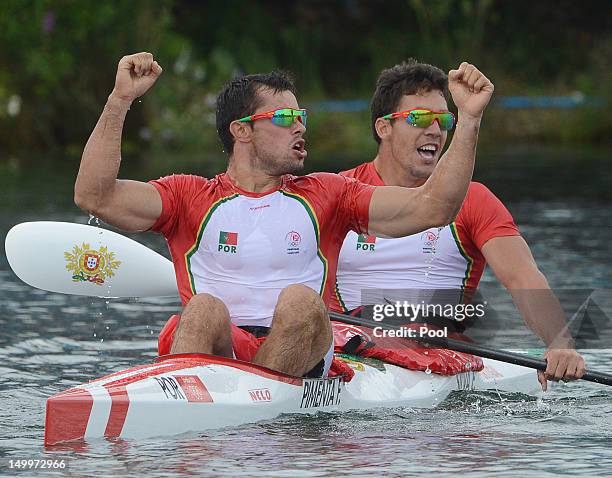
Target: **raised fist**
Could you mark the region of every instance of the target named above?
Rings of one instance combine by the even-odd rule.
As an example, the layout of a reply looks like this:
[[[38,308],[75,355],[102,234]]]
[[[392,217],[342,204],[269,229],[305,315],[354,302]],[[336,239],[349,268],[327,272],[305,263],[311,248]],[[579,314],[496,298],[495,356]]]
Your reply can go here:
[[[449,90],[460,115],[463,114],[476,118],[480,118],[491,98],[494,90],[494,86],[488,78],[473,65],[463,61],[456,70],[451,70],[448,75],[449,83]]]
[[[147,52],[139,53],[125,56],[119,61],[113,94],[121,98],[130,102],[146,93],[151,88],[163,71],[160,65],[154,59],[152,54]]]

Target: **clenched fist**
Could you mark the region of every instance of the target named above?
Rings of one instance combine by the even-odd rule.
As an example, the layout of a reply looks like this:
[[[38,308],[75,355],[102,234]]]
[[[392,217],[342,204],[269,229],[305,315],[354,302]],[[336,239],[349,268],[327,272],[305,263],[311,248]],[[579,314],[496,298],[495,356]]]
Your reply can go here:
[[[147,52],[134,54],[125,56],[119,61],[115,84],[112,94],[122,99],[130,102],[146,93],[151,88],[163,71],[160,65],[154,59],[152,54]]]
[[[448,75],[449,83],[449,90],[460,115],[467,115],[476,119],[480,119],[493,94],[494,86],[488,78],[473,65],[463,61],[456,70],[451,70]]]

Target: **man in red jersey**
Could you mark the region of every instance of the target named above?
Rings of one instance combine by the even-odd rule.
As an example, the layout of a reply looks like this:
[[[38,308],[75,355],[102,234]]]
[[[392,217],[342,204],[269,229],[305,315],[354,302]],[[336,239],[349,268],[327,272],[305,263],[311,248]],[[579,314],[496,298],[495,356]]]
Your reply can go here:
[[[247,360],[292,375],[324,376],[333,356],[333,338],[326,308],[334,291],[337,261],[342,241],[348,231],[398,237],[451,222],[459,210],[471,178],[480,120],[494,87],[474,66],[464,63],[449,73],[450,87],[461,120],[452,143],[429,180],[421,188],[373,187],[336,174],[318,173],[305,176],[294,176],[302,167],[307,154],[305,149],[306,111],[299,108],[292,81],[280,72],[231,79],[217,98],[217,131],[229,159],[227,171],[210,179],[189,175],[174,175],[146,183],[117,179],[120,162],[122,127],[131,103],[150,89],[163,71],[149,52],[126,56],[119,61],[115,86],[85,148],[75,186],[75,204],[108,223],[128,231],[154,230],[165,235],[171,252],[184,309],[180,321],[167,324],[162,333],[160,353],[207,353]]]
[[[386,239],[349,233],[342,247],[337,274],[337,293],[333,298],[332,309],[348,312],[362,305],[362,291],[367,289],[392,290],[437,290],[456,291],[455,303],[461,301],[463,292],[476,289],[487,262],[501,282],[511,293],[526,322],[550,346],[545,354],[548,364],[546,372],[538,375],[542,386],[546,390],[546,378],[571,380],[582,376],[585,370],[584,360],[574,349],[571,337],[566,330],[562,310],[507,209],[493,193],[480,183],[472,182],[459,214],[451,224],[443,228],[435,227],[414,235],[395,239]],[[379,145],[376,159],[341,174],[375,186],[399,186],[418,189],[434,175],[449,131],[455,124],[455,117],[447,110],[448,78],[439,68],[412,60],[385,70],[380,74],[371,104],[373,136]],[[443,299],[448,300],[454,294],[449,291]]]

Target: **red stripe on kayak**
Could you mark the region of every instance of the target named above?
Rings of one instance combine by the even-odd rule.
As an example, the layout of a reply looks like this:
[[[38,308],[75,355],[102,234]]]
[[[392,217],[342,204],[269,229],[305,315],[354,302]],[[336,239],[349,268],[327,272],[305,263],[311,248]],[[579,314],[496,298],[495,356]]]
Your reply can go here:
[[[49,398],[46,403],[45,435],[44,440],[45,446],[53,445],[60,442],[83,439],[86,431],[93,404],[93,397],[87,390],[79,388],[73,388]]]
[[[140,381],[147,378],[168,373],[177,370],[187,368],[184,363],[174,363],[167,366],[146,370],[141,373],[110,382],[102,385],[108,392],[111,398],[111,408],[104,436],[109,438],[120,436],[128,413],[130,401],[126,387],[130,384]]]
[[[143,372],[109,382],[103,385],[111,397],[111,409],[105,432],[105,437],[113,437],[120,436],[129,410],[129,397],[126,389],[127,385],[137,382],[146,378],[194,367],[212,364],[224,365],[266,378],[297,386],[302,386],[303,382],[302,378],[292,376],[250,363],[228,358],[204,354],[174,354],[157,358],[160,367],[149,368],[155,364],[148,364],[121,371],[90,382],[90,384],[143,369]],[[64,441],[83,439],[93,404],[93,398],[86,389],[74,388],[49,398],[47,402],[47,413],[45,435],[45,444],[48,445]],[[193,396],[204,400],[207,395],[213,401],[206,387],[201,381],[205,394],[201,389]]]
[[[196,402],[213,403],[213,400],[206,387],[199,377],[195,375],[173,375],[181,387],[186,397],[189,402]]]
[[[121,386],[110,388],[105,385],[103,386],[107,389],[112,401],[109,417],[104,435],[106,437],[117,437],[121,434],[129,408],[129,397],[125,386]]]
[[[294,385],[301,386],[303,382],[301,378],[294,377],[259,366],[248,362],[244,362],[233,359],[204,354],[176,354],[157,358],[161,365],[166,365],[158,368],[150,369],[137,374],[110,382],[103,385],[107,389],[112,401],[110,414],[105,433],[105,437],[115,437],[120,436],[126,419],[129,407],[129,397],[126,389],[127,385],[140,381],[146,378],[169,373],[178,370],[210,364],[216,364],[229,366],[270,379]],[[214,402],[205,386],[198,377],[196,377],[202,386],[197,390],[193,390],[195,401]]]

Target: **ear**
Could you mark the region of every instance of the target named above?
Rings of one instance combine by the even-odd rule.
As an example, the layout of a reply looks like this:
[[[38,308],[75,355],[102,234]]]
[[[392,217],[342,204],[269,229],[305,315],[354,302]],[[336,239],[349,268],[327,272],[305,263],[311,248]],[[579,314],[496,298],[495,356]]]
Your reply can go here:
[[[250,123],[244,122],[232,121],[230,125],[229,129],[234,138],[235,142],[250,142],[252,135],[253,131]]]
[[[385,139],[389,137],[392,131],[392,126],[391,121],[387,119],[377,118],[375,122],[375,129],[378,135],[381,139]]]

